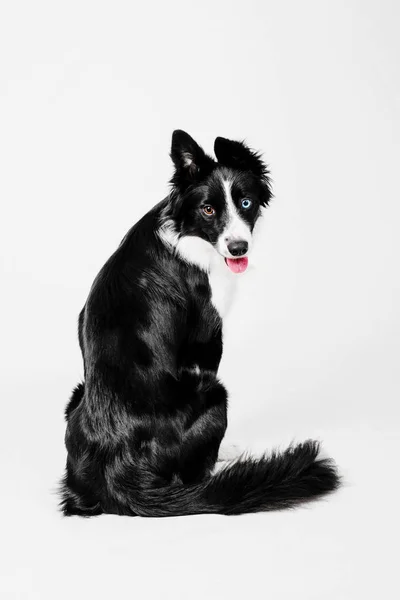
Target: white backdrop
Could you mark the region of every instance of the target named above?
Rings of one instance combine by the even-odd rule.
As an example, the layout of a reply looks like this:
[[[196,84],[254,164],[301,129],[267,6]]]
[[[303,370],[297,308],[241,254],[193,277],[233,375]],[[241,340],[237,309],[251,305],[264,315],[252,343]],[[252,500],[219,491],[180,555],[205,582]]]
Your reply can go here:
[[[1,533],[4,556],[0,561],[2,599],[145,597],[149,598],[356,599],[398,597],[394,541],[398,533],[399,385],[400,334],[399,217],[399,9],[396,2],[351,0],[153,2],[23,2],[15,0],[0,7],[0,69],[1,327]],[[171,133],[174,128],[184,128],[209,152],[217,135],[246,140],[252,147],[263,150],[273,175],[275,198],[264,218],[248,273],[241,276],[239,296],[227,322],[221,375],[231,394],[231,414],[228,438],[256,450],[310,437],[323,438],[327,452],[337,458],[346,486],[330,499],[296,511],[229,518],[216,516],[155,520],[103,517],[93,520],[61,519],[54,490],[65,466],[63,409],[72,388],[83,374],[75,323],[95,275],[132,224],[167,193],[171,167],[168,155]]]

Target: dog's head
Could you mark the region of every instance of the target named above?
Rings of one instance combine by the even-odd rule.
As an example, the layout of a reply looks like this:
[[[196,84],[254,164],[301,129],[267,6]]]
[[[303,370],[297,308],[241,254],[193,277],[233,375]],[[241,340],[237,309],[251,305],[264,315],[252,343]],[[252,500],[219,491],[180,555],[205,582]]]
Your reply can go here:
[[[217,161],[207,155],[199,145],[185,131],[175,130],[172,137],[171,155],[175,168],[172,179],[171,214],[177,240],[193,242],[193,238],[199,238],[203,241],[197,244],[198,251],[212,247],[224,258],[227,265],[233,272],[238,273],[246,270],[248,262],[247,256],[250,251],[254,226],[260,215],[260,208],[267,206],[272,194],[268,171],[259,154],[249,149],[243,142],[233,141],[220,137],[215,139],[214,150]],[[194,256],[190,259],[201,264],[201,259]]]

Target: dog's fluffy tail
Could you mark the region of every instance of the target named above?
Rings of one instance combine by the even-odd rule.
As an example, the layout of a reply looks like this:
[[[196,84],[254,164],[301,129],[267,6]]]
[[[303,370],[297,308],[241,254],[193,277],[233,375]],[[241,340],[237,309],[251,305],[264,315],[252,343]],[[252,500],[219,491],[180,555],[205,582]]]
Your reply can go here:
[[[318,458],[319,444],[314,441],[307,441],[280,453],[276,452],[269,456],[258,459],[250,458],[232,463],[201,484],[186,486],[178,485],[166,488],[142,491],[143,495],[135,507],[135,513],[144,516],[173,516],[204,513],[215,513],[229,515],[290,508],[333,491],[339,487],[340,481],[335,464],[329,459]]]

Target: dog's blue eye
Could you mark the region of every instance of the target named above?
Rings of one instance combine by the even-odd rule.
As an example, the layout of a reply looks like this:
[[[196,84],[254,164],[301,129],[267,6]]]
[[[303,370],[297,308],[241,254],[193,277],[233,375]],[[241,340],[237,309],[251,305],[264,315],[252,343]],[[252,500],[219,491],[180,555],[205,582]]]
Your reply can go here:
[[[241,203],[242,208],[246,209],[250,208],[251,204],[252,204],[251,200],[247,199],[243,199]]]

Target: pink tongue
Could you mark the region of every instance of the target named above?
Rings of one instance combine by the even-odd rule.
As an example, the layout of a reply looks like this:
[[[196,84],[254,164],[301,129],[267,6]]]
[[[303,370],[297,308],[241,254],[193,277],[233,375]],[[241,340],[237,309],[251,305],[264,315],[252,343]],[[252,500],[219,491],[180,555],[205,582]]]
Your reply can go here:
[[[248,259],[247,257],[243,257],[238,259],[234,259],[226,258],[225,260],[227,265],[231,270],[232,272],[237,273],[241,273],[245,271],[247,269],[248,265]]]

